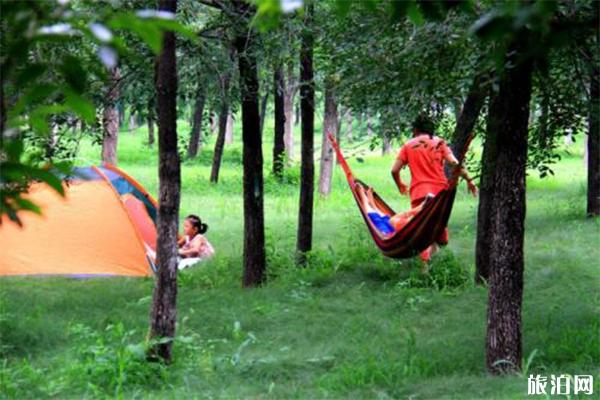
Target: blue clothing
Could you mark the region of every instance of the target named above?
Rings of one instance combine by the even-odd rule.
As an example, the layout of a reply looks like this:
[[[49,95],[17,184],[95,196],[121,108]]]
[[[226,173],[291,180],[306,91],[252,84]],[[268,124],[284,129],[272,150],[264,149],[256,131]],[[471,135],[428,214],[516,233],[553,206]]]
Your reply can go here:
[[[389,234],[395,231],[393,227],[390,222],[390,217],[387,215],[381,215],[375,212],[371,212],[367,214],[372,222],[381,233],[385,234]]]

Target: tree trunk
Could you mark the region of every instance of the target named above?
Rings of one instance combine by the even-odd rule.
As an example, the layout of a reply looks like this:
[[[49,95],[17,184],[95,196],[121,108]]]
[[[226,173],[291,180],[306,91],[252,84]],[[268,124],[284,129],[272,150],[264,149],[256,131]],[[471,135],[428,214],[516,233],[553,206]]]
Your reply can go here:
[[[549,95],[547,88],[543,87],[540,88],[541,92],[541,99],[540,103],[541,109],[541,113],[539,121],[538,136],[537,141],[540,148],[546,148],[550,139],[552,144],[553,137],[549,137],[548,127],[549,111]]]
[[[137,122],[136,115],[132,112],[129,116],[128,130],[132,132],[136,130],[137,128]]]
[[[474,78],[457,120],[456,126],[452,136],[450,147],[457,159],[461,161],[466,152],[466,147],[469,137],[472,133],[483,106],[488,93],[487,88],[484,87],[483,82],[486,75],[478,74]]]
[[[49,136],[45,144],[45,158],[51,162],[54,156],[56,151],[56,147],[58,143],[58,139],[59,125],[54,120],[51,124]]]
[[[485,139],[481,161],[481,172],[479,192],[479,199],[477,221],[476,254],[475,253],[476,262],[475,283],[480,284],[489,281],[489,259],[491,242],[491,238],[489,235],[490,229],[489,225],[491,220],[491,207],[493,192],[493,186],[494,172],[496,168],[497,146],[496,139],[490,132],[488,127]],[[487,125],[489,128],[493,123],[491,120],[492,116],[488,112]]]
[[[261,136],[262,136],[264,129],[264,125],[266,113],[268,102],[269,93],[267,91],[260,102],[260,132]]]
[[[116,106],[118,113],[118,121],[119,129],[122,127],[124,127],[125,121],[125,107],[122,102],[117,102]]]
[[[201,136],[203,115],[205,102],[206,98],[204,88],[200,86],[198,89],[195,105],[193,118],[192,129],[188,146],[187,154],[188,158],[192,158],[197,157],[198,151],[201,147]]]
[[[495,154],[495,144],[494,139],[488,136],[485,141],[482,159],[482,172],[480,182],[480,195],[478,215],[476,255],[476,265],[475,282],[480,284],[488,280],[489,274],[487,269],[488,263],[484,258],[489,252],[489,239],[486,235],[490,209],[489,210],[490,192],[489,186],[491,182],[490,173],[494,170]],[[487,89],[483,85],[484,75],[478,74],[474,78],[463,106],[458,117],[450,146],[452,151],[459,161],[462,162],[466,152],[469,138],[474,128],[488,93]],[[451,172],[449,168],[445,171],[449,177]]]
[[[359,137],[363,137],[364,135],[364,115],[361,111],[358,116],[358,127]]]
[[[230,109],[227,115],[226,124],[225,145],[229,145],[233,144],[234,139],[233,138],[233,133],[234,119]]]
[[[105,98],[106,100],[103,115],[103,132],[102,155],[102,161],[115,165],[117,164],[117,146],[119,130],[119,114],[116,107],[116,104],[119,97],[119,91],[120,71],[118,67],[115,67],[111,70],[110,75],[109,88]]]
[[[209,114],[210,128],[210,134],[213,135],[214,135],[215,131],[217,131],[218,127],[218,120],[216,117],[214,112],[212,110]]]
[[[157,225],[157,256],[158,276],[154,289],[150,320],[150,339],[174,338],[176,325],[177,269],[177,245],[180,190],[180,162],[177,145],[177,112],[176,108],[177,96],[176,44],[174,32],[164,32],[163,37],[163,48],[158,60],[158,73],[156,86],[158,106],[159,130],[159,201]],[[172,340],[153,345],[149,352],[149,357],[161,359],[168,364],[172,358]],[[177,4],[175,0],[160,0],[159,9],[175,13]]]
[[[263,168],[262,139],[260,133],[260,121],[258,96],[259,88],[256,59],[253,50],[254,33],[246,28],[241,30],[242,34],[236,38],[235,42],[238,51],[240,87],[242,102],[242,124],[243,158],[244,175],[243,180],[244,202],[244,270],[242,283],[244,287],[252,287],[262,284],[266,278],[265,272],[266,268],[263,197]],[[235,5],[241,15],[245,14],[249,6],[240,0],[236,0]]]
[[[392,152],[392,143],[391,139],[388,134],[384,134],[382,140],[382,155],[386,155]]]
[[[7,114],[4,91],[4,77],[0,73],[0,147],[5,148],[1,146],[3,146],[4,136],[5,128],[6,130]]]
[[[298,260],[299,265],[306,265],[306,255],[312,248],[313,197],[314,191],[314,160],[313,156],[314,148],[314,88],[313,65],[313,42],[312,23],[314,12],[314,3],[308,3],[305,16],[305,29],[301,37],[300,65],[301,95],[301,127],[302,133],[300,199],[298,232],[297,243]]]
[[[488,369],[492,374],[520,370],[522,354],[521,323],[521,312],[523,288],[523,253],[525,208],[525,182],[527,158],[529,105],[531,96],[532,62],[523,58],[527,52],[530,36],[523,32],[509,49],[506,64],[514,67],[504,70],[499,82],[499,91],[491,96],[487,135],[495,138],[496,152],[496,163],[493,173],[490,220],[488,234],[490,238],[489,267],[489,298],[487,320],[486,356]]]
[[[285,127],[284,98],[284,81],[283,72],[280,66],[275,69],[274,76],[274,91],[275,95],[274,126],[273,168],[272,169],[274,175],[278,178],[282,178],[285,153],[285,145],[284,141]]]
[[[322,142],[321,153],[320,170],[318,190],[321,195],[326,196],[330,195],[333,166],[333,161],[334,157],[333,148],[327,137],[328,133],[336,137],[338,136],[338,117],[337,104],[333,88],[331,83],[327,83],[325,90],[325,103]]]
[[[300,106],[301,105],[297,104],[295,106],[294,126],[296,126],[300,123],[301,119],[300,112]]]
[[[374,135],[372,121],[372,116],[369,114],[367,114],[367,119],[366,123],[367,131],[367,135],[370,139]]]
[[[210,182],[214,183],[218,182],[220,168],[223,150],[225,142],[227,119],[229,111],[229,106],[226,93],[227,94],[229,90],[230,75],[226,72],[221,81],[221,85],[223,93],[220,109],[218,123],[218,135],[215,144],[215,146],[212,167],[211,171]]]
[[[345,135],[348,142],[352,142],[353,140],[353,120],[352,111],[349,109],[347,109],[346,116],[346,124],[347,126]]]
[[[284,93],[284,109],[285,121],[284,140],[286,157],[288,161],[294,160],[294,152],[293,111],[294,99],[297,88],[297,83],[293,71],[293,66],[291,63],[288,67],[288,78]]]
[[[595,57],[589,57],[594,63],[590,71],[590,100],[588,120],[588,128],[587,147],[588,161],[587,165],[588,173],[587,202],[587,216],[596,216],[600,215],[600,96],[600,66],[595,63]],[[597,41],[596,46],[598,46],[600,41],[600,37],[597,37]]]
[[[147,116],[148,138],[148,147],[152,147],[155,141],[154,128],[154,107],[153,100],[149,100],[148,102],[147,109]]]

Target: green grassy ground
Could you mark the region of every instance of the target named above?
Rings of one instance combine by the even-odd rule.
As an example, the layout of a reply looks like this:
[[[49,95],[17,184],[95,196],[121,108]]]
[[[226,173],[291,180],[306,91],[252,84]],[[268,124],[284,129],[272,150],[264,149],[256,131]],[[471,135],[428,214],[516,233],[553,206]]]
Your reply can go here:
[[[207,235],[218,252],[214,260],[179,274],[178,335],[174,365],[167,368],[143,362],[142,357],[154,280],[113,278],[79,280],[64,278],[20,277],[0,280],[0,357],[0,398],[82,398],[105,397],[142,398],[458,398],[526,398],[528,373],[596,375],[595,394],[600,393],[599,291],[600,223],[585,218],[585,174],[580,143],[569,149],[555,168],[555,176],[540,181],[534,172],[528,179],[523,340],[527,369],[520,375],[493,378],[485,373],[486,288],[472,286],[477,202],[461,187],[450,223],[451,245],[434,260],[431,278],[419,276],[417,261],[390,261],[379,255],[365,229],[339,170],[335,174],[332,194],[328,199],[317,198],[315,208],[314,251],[309,269],[297,270],[293,265],[298,202],[298,173],[296,165],[286,173],[286,184],[277,184],[266,168],[265,197],[269,283],[261,289],[240,289],[242,236],[241,153],[239,134],[235,144],[226,148],[219,185],[209,185],[212,140],[196,160],[184,162],[181,214],[197,213],[211,226]],[[157,187],[156,149],[146,149],[144,127],[133,133],[122,133],[119,145],[119,165],[156,194]],[[407,208],[408,200],[397,195],[388,172],[393,158],[372,153],[350,160],[356,174],[371,184],[397,209]],[[86,143],[81,150],[82,163],[97,162],[99,149]],[[270,162],[271,144],[267,138],[264,149],[267,167]]]

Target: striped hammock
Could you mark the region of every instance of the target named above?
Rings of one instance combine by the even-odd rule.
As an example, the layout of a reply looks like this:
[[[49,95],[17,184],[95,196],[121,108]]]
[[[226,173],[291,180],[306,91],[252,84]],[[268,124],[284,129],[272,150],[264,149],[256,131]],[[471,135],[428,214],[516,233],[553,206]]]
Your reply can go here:
[[[413,257],[429,247],[442,233],[446,227],[450,216],[456,192],[457,178],[456,175],[450,180],[447,187],[425,204],[421,211],[417,214],[404,226],[392,233],[388,234],[382,233],[371,220],[361,201],[361,197],[370,187],[362,181],[355,179],[334,137],[329,133],[328,138],[336,152],[339,163],[345,174],[346,178],[363,218],[376,245],[385,256],[396,259]],[[375,201],[374,207],[378,213],[391,217],[396,214],[391,207],[373,190],[373,197]]]

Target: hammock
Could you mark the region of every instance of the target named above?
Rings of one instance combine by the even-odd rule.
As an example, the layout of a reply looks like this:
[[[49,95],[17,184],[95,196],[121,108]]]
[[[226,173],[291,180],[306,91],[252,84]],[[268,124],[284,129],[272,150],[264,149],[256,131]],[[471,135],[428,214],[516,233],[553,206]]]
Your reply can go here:
[[[381,232],[369,217],[360,200],[359,191],[366,192],[370,187],[362,181],[355,179],[337,143],[330,133],[328,137],[336,153],[339,163],[344,171],[349,185],[365,222],[373,239],[380,250],[385,256],[396,259],[413,257],[432,245],[443,232],[447,225],[451,212],[456,192],[457,179],[456,175],[451,178],[446,189],[442,190],[438,194],[425,204],[421,211],[417,214],[404,226],[395,232],[388,234]],[[391,217],[396,213],[373,189],[374,208],[381,214]]]

